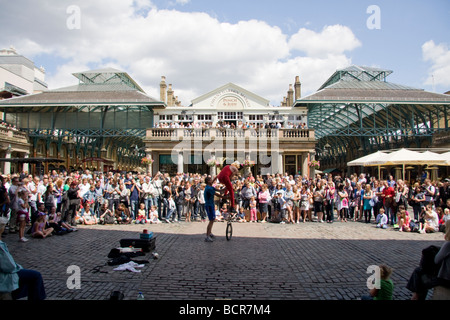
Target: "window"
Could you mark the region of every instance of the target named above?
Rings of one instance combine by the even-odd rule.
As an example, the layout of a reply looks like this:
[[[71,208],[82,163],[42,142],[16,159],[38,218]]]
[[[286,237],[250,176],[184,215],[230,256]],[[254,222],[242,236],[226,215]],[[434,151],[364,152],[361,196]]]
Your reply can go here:
[[[218,120],[242,120],[243,118],[243,112],[218,112],[217,115]]]
[[[249,121],[259,121],[257,122],[263,121],[264,117],[263,115],[249,115]]]
[[[282,115],[269,115],[269,121],[282,121],[284,120]]]
[[[307,174],[301,172],[302,164],[302,155],[285,155],[284,158],[284,171],[291,175],[295,176],[297,174]]]
[[[173,115],[160,115],[160,121],[172,121],[173,119]]]
[[[198,115],[198,120],[201,121],[212,121],[212,115],[200,115],[202,114]]]
[[[300,115],[289,115],[288,118],[289,121],[300,121],[302,120],[302,116]]]
[[[179,121],[186,121],[184,122],[188,121],[187,122],[193,121],[193,116],[191,115],[179,115],[178,118]]]

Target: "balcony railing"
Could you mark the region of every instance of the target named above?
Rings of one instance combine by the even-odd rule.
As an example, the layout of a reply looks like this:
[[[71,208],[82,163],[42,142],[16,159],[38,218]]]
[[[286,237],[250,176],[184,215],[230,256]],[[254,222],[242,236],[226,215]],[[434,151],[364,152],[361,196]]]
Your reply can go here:
[[[314,130],[310,129],[235,129],[213,128],[150,128],[152,129],[147,129],[146,140],[151,141],[177,141],[189,137],[194,139],[199,138],[233,138],[237,139],[250,138],[277,138],[281,141],[307,141],[314,140]]]
[[[0,137],[2,140],[9,139],[16,139],[17,141],[21,140],[23,142],[27,142],[27,133],[20,131],[16,129],[0,126]]]

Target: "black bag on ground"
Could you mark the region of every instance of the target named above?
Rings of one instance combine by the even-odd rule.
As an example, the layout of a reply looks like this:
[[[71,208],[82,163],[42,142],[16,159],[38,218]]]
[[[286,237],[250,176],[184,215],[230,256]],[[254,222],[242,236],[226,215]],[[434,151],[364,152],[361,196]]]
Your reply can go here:
[[[123,247],[128,247],[141,248],[143,252],[149,252],[155,249],[155,237],[154,237],[150,239],[121,239],[120,242],[120,246]]]

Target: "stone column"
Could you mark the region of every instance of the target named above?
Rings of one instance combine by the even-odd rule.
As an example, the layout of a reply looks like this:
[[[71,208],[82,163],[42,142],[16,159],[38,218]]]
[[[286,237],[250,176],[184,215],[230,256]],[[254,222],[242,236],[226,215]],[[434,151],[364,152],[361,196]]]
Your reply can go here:
[[[23,165],[23,172],[27,172],[28,174],[30,173],[29,170],[29,163],[24,162]],[[24,157],[25,159],[29,158],[29,153],[25,153]]]
[[[183,152],[181,151],[179,152],[178,153],[178,157],[177,166],[178,164],[177,172],[181,173],[184,172],[183,156]]]
[[[6,174],[6,175],[11,173],[11,162],[7,161],[6,161],[4,165],[4,174]],[[12,150],[11,145],[8,145],[8,148],[6,149],[5,158],[9,159],[11,158]]]
[[[278,152],[278,157],[277,161],[278,161],[277,165],[278,169],[278,173],[283,174],[284,169],[283,160],[283,152],[279,151]]]
[[[309,177],[309,175],[308,168],[309,170],[308,163],[308,153],[306,152],[304,153],[302,153],[302,176],[305,177]]]
[[[210,173],[211,177],[215,177],[217,173],[217,167],[215,166],[211,166],[210,169]],[[213,152],[211,152],[211,159],[215,159],[215,153]]]
[[[151,176],[152,176],[153,168],[152,169],[153,165],[153,164],[151,161],[147,166],[147,174]],[[146,153],[146,157],[152,160],[153,160],[152,153],[147,151]]]
[[[315,179],[315,168],[313,167],[309,167],[310,173],[310,177],[314,179]],[[310,155],[310,160],[311,162],[315,160],[315,152],[311,152]]]

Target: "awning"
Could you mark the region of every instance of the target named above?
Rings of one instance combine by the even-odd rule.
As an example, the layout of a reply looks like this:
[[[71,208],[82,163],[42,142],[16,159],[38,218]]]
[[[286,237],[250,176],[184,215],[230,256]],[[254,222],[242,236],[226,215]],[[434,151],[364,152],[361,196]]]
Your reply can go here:
[[[377,151],[377,152],[367,155],[357,159],[351,161],[347,163],[347,166],[365,166],[373,161],[378,161],[376,160],[384,159],[387,155],[388,154],[380,151]]]
[[[60,159],[54,158],[0,158],[0,162],[5,162],[24,163],[32,163],[51,162],[56,162],[61,163],[65,161]]]
[[[88,157],[90,158],[86,158],[82,160],[82,162],[99,161],[99,162],[110,163],[114,163],[114,161],[103,158],[97,157]]]

